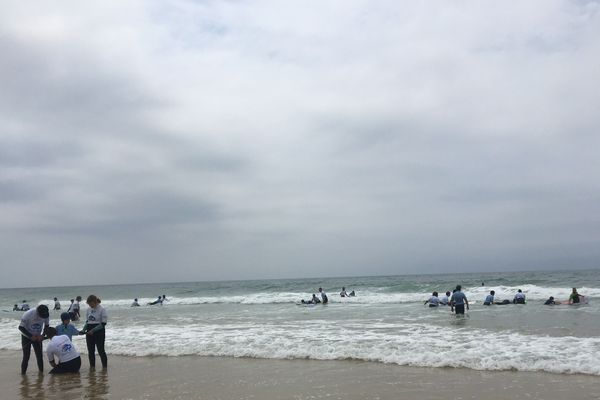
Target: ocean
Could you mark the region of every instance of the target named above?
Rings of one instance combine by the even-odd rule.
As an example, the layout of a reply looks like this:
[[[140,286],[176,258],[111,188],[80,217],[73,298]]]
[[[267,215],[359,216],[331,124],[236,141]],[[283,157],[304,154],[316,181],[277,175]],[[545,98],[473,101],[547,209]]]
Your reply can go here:
[[[423,367],[451,367],[487,370],[543,371],[560,374],[600,374],[600,270],[580,271],[514,272],[271,280],[177,283],[11,289],[0,289],[0,350],[20,350],[20,335],[17,329],[21,313],[12,311],[13,304],[26,300],[33,306],[44,303],[53,308],[53,297],[59,297],[64,312],[74,296],[82,295],[82,316],[86,313],[85,297],[90,294],[98,295],[109,314],[106,349],[108,353],[135,357],[195,355],[281,359],[355,360]],[[449,307],[429,308],[423,304],[434,290],[442,294],[460,284],[472,305],[464,319],[450,313]],[[511,299],[519,288],[528,296],[526,305],[483,306],[483,300],[490,290],[496,290],[496,300]],[[545,306],[544,301],[550,296],[566,301],[573,287],[588,298],[590,304]],[[309,307],[297,304],[317,291],[322,286],[328,294],[329,304]],[[342,286],[356,292],[356,297],[342,299],[339,295]],[[163,293],[169,301],[161,306],[146,305]],[[85,352],[85,338],[76,336],[74,343],[81,352]],[[51,311],[51,325],[60,324],[60,311]],[[136,296],[142,307],[131,308],[130,304]],[[79,328],[84,324],[80,321],[74,324]]]

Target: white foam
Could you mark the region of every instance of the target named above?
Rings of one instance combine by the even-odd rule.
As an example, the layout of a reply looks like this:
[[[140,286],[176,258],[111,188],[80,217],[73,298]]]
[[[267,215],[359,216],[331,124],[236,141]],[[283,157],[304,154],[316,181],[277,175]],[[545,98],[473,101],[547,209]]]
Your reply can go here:
[[[191,355],[247,357],[278,359],[344,360],[351,359],[425,367],[461,367],[479,370],[500,370],[543,371],[558,373],[577,373],[600,375],[600,364],[596,361],[600,351],[600,337],[585,338],[536,336],[507,330],[496,332],[457,326],[440,331],[438,327],[425,323],[392,323],[354,320],[345,322],[344,329],[324,319],[311,320],[311,327],[307,327],[305,320],[259,324],[255,322],[218,323],[205,323],[198,319],[183,318],[171,324],[149,326],[148,321],[111,323],[107,335],[108,353],[132,356],[146,356],[159,355],[170,356]],[[20,344],[17,319],[0,318],[0,349],[20,350]],[[79,350],[85,351],[84,340],[78,336],[74,341]]]

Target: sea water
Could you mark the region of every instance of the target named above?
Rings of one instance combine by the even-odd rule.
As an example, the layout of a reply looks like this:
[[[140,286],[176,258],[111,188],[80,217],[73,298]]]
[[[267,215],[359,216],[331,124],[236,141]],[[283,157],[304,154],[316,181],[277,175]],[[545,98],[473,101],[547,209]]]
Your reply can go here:
[[[12,312],[12,305],[24,299],[32,306],[46,303],[52,310],[54,297],[59,297],[63,310],[51,312],[51,325],[60,324],[60,312],[66,311],[72,297],[98,294],[109,315],[106,346],[107,353],[139,357],[159,355],[169,356],[190,355],[327,360],[356,360],[426,367],[461,367],[479,370],[517,370],[600,375],[600,270],[556,272],[517,272],[495,273],[240,281],[11,289],[0,289],[0,350],[20,350],[20,335],[17,329],[21,312]],[[449,307],[429,308],[423,304],[434,290],[442,294],[453,288],[459,283],[472,304],[464,319],[451,314]],[[527,295],[527,305],[483,306],[483,300],[490,290],[495,290],[497,300],[512,299],[518,288]],[[567,300],[573,286],[587,298],[590,304],[545,306],[544,302],[550,295],[559,300]],[[300,299],[308,299],[322,286],[328,294],[330,304],[311,306],[299,305]],[[343,298],[338,294],[343,286],[356,292],[356,297]],[[164,293],[168,300],[163,306],[147,304]],[[85,353],[85,339],[77,336],[74,341],[79,350]],[[141,307],[129,307],[134,297],[139,299]],[[80,321],[74,323],[79,329],[84,323]],[[82,317],[87,306],[82,302]]]

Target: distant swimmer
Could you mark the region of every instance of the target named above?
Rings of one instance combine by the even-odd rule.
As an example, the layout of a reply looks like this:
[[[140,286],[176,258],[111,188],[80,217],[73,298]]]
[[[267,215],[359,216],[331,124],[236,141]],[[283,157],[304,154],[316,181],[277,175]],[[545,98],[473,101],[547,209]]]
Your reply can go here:
[[[328,298],[325,292],[322,288],[319,288],[319,292],[321,295],[323,305],[328,303]]]
[[[526,298],[524,292],[523,294],[521,289],[518,289],[518,290],[514,297],[513,302],[515,304],[525,304],[525,300]]]
[[[50,341],[47,347],[47,356],[50,363],[53,368],[49,374],[70,373],[77,373],[81,366],[81,359],[79,354],[71,340],[67,335],[60,335],[55,328],[49,327],[46,333]]]
[[[468,311],[469,309],[469,304],[466,296],[461,290],[461,285],[457,285],[455,290],[451,297],[450,301],[451,311],[457,314],[463,314],[464,316],[465,310],[465,304]]]
[[[548,300],[547,299],[545,303],[543,304],[546,305],[554,305],[558,304],[554,299],[553,295],[552,297],[551,295]]]
[[[156,300],[152,302],[148,303],[148,305],[154,305],[158,304],[162,305],[162,297],[160,296],[158,296],[157,300]]]
[[[447,291],[444,296],[443,295],[440,299],[440,304],[445,305],[449,305],[449,304],[451,293],[450,291]]]
[[[340,292],[340,296],[343,297],[348,297],[348,295],[346,291],[345,287],[342,287],[342,291]]]
[[[135,298],[130,307],[138,307],[141,305],[138,302],[138,300],[139,299]]]
[[[351,297],[355,297],[356,295],[355,291],[353,289],[349,294],[348,296]]]
[[[495,292],[494,290],[491,290],[489,294],[486,297],[483,304],[484,305],[488,306],[494,304],[494,300]]]
[[[20,311],[20,309],[18,305],[16,304],[15,304],[12,311]]]
[[[26,301],[27,300],[23,300],[19,307],[20,311],[28,311],[30,310],[30,306],[29,305]]]
[[[57,298],[58,297],[54,297],[54,306],[53,310],[59,310],[61,309],[61,305]]]
[[[440,303],[440,301],[438,297],[438,292],[436,291],[434,291],[429,299],[424,302],[424,304],[429,304],[429,307],[438,307]]]
[[[306,300],[302,299],[301,302],[303,304],[317,304],[321,303],[321,300],[315,295],[317,294],[312,294],[312,298],[310,300]]]
[[[165,297],[167,296],[163,294],[162,296],[162,300],[163,304],[164,302],[168,302],[169,300]]]

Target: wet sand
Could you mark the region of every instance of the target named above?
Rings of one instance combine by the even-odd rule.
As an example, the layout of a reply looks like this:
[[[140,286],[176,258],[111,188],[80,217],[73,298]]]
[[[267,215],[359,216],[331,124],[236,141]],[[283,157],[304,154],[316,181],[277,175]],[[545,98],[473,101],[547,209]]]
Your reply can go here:
[[[26,376],[20,376],[20,352],[2,351],[0,355],[0,383],[2,399],[184,399],[260,399],[264,400],[287,399],[439,399],[483,399],[489,400],[512,399],[600,399],[600,377],[583,375],[562,375],[528,372],[484,372],[465,369],[407,367],[357,361],[268,360],[212,357],[125,357],[109,356],[109,369],[90,370],[84,354],[81,373],[56,376],[48,375],[49,367],[43,375],[38,373],[33,356]]]

